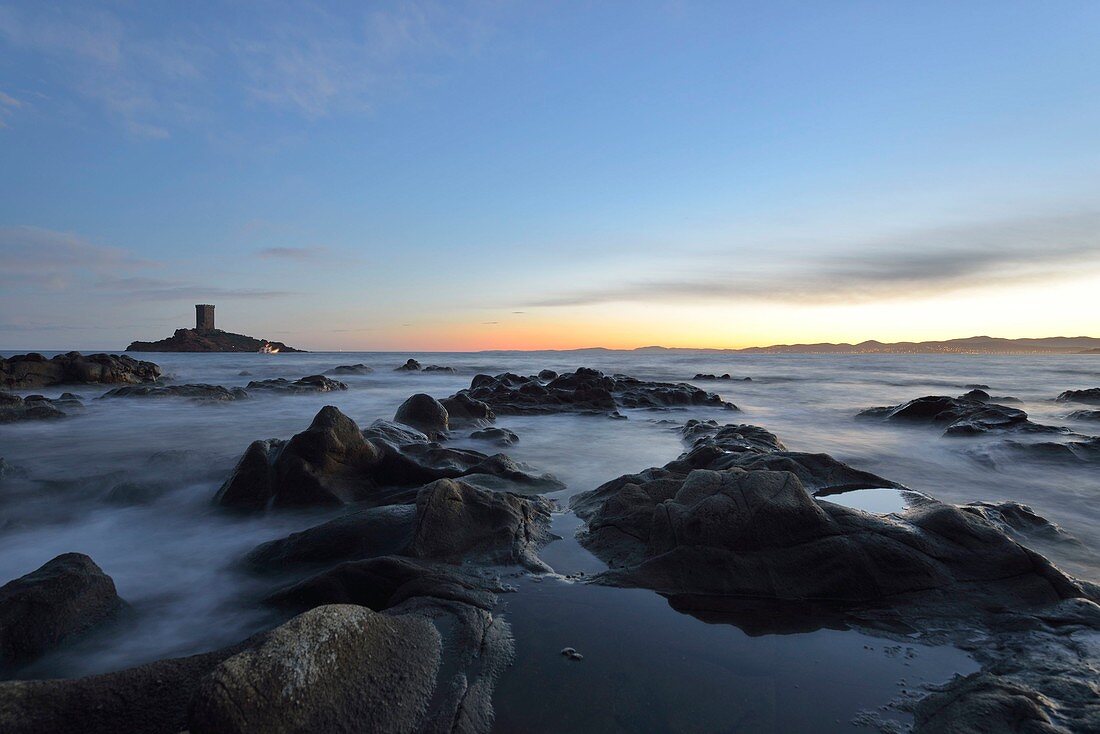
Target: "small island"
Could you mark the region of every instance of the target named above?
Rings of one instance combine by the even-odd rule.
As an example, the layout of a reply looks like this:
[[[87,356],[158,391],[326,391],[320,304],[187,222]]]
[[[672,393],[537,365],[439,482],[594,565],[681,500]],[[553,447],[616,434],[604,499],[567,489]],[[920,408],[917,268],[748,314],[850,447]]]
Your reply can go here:
[[[283,343],[223,331],[214,327],[214,306],[207,304],[196,304],[196,325],[194,329],[178,328],[171,337],[152,342],[134,341],[127,347],[126,351],[133,352],[251,352],[270,353],[291,352],[296,353],[306,351],[291,347]]]

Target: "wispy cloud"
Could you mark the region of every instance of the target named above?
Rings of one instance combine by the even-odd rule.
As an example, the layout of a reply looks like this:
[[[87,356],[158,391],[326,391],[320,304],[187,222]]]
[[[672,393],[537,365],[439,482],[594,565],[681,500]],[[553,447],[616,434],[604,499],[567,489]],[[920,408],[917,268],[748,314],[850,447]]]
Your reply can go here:
[[[604,288],[563,293],[537,300],[527,305],[547,307],[584,305],[629,301],[772,301],[796,303],[850,303],[924,296],[935,293],[1050,281],[1100,269],[1100,213],[1088,212],[1067,215],[984,222],[963,226],[937,228],[886,237],[823,254],[761,257],[762,248],[742,248],[706,264],[699,272],[681,277],[610,283]]]
[[[321,246],[310,246],[308,247],[269,247],[258,250],[257,255],[263,259],[279,259],[302,260],[310,260],[329,254],[328,248]]]
[[[0,273],[0,283],[10,286],[26,285],[61,291],[80,278],[82,274],[107,274],[146,268],[157,264],[121,248],[94,243],[74,233],[24,226],[0,226],[0,249],[4,254],[4,265]]]
[[[94,285],[97,290],[138,299],[152,300],[189,299],[235,299],[260,300],[280,298],[295,295],[289,291],[247,288],[229,288],[174,280],[142,277],[125,277],[119,278],[105,277],[97,280]]]

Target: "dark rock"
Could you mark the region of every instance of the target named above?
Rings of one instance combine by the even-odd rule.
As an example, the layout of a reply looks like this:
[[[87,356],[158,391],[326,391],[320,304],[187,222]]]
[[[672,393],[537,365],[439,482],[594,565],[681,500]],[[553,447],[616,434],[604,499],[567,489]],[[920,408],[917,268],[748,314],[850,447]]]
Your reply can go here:
[[[170,487],[164,483],[151,482],[125,481],[114,485],[104,497],[104,503],[120,506],[133,506],[150,504],[158,499],[168,492]]]
[[[227,388],[219,385],[201,384],[186,384],[184,385],[154,386],[147,385],[127,386],[111,389],[100,398],[166,398],[171,397],[192,399],[198,401],[222,402],[245,399],[249,397],[245,389],[239,387]]]
[[[495,376],[478,375],[473,378],[470,387],[454,396],[464,395],[488,404],[497,414],[522,414],[564,412],[587,412],[608,413],[620,408],[714,407],[737,408],[731,404],[722,401],[720,397],[685,383],[678,384],[642,381],[622,375],[608,376],[596,370],[581,367],[573,373],[560,375],[545,383],[537,377],[525,377],[510,373]]]
[[[269,391],[292,394],[318,392],[327,392],[339,390],[346,390],[348,386],[344,383],[321,375],[314,375],[301,378],[292,382],[284,378],[278,378],[249,382],[246,387],[247,390]]]
[[[558,373],[556,371],[548,369],[540,370],[537,376],[539,380],[546,382],[552,381],[558,377]]]
[[[384,615],[356,605],[327,605],[308,611],[269,633],[261,643],[223,661],[201,681],[189,708],[188,721],[191,734],[302,732],[416,731],[427,714],[442,656],[442,638],[430,620],[410,615]]]
[[[496,427],[492,427],[472,432],[469,437],[472,439],[490,442],[500,446],[508,446],[513,445],[519,441],[519,437],[513,432],[507,429]]]
[[[549,534],[550,506],[546,500],[476,488],[462,481],[442,479],[425,486],[417,496],[415,534],[406,554],[413,557],[458,563],[476,561],[489,564],[520,565],[542,571],[550,569],[537,557],[537,550],[553,537]]]
[[[395,371],[420,372],[439,372],[452,374],[458,372],[453,368],[448,366],[430,365],[423,365],[414,359],[409,359],[405,364],[399,367],[395,368]]]
[[[1063,442],[1049,441],[1040,441],[1030,442],[1006,440],[997,448],[999,452],[1039,462],[1059,463],[1092,463],[1100,461],[1100,437],[1082,437],[1081,440],[1071,440]]]
[[[373,368],[362,363],[358,363],[353,365],[344,365],[335,367],[326,371],[325,375],[364,375],[373,373]]]
[[[410,358],[405,364],[399,367],[395,368],[395,371],[420,371],[422,368],[420,364],[417,360]]]
[[[116,618],[126,606],[118,596],[113,581],[86,554],[68,553],[56,557],[35,571],[0,587],[0,667],[11,667],[26,663]]]
[[[40,354],[32,353],[0,359],[0,386],[9,389],[22,389],[64,384],[137,384],[156,381],[161,373],[160,368],[151,362],[139,361],[125,355],[94,354],[85,356],[77,352],[71,352],[47,359]]]
[[[416,509],[414,505],[396,505],[361,510],[256,547],[245,558],[245,563],[255,571],[278,572],[298,567],[317,566],[402,553],[412,541],[416,523]]]
[[[1091,404],[1100,404],[1100,387],[1080,390],[1069,390],[1062,393],[1055,399],[1060,402],[1075,402]]]
[[[490,456],[471,450],[447,448],[427,441],[424,435],[388,422],[377,422],[363,433],[353,421],[331,405],[319,411],[310,428],[287,441],[272,439],[252,443],[214,499],[218,505],[254,511],[270,507],[332,505],[362,501],[395,502],[391,488],[419,486],[443,478],[467,477],[475,485],[523,491],[556,491],[565,487],[549,474],[537,474],[531,467],[514,462],[502,455]]]
[[[914,709],[915,731],[919,734],[1066,734],[1068,730],[1054,724],[1047,712],[1052,708],[1051,701],[1041,694],[993,674],[981,672],[956,679],[917,702]]]
[[[1068,420],[1095,421],[1100,421],[1100,410],[1080,410],[1070,413],[1067,417]]]
[[[253,373],[247,370],[241,370],[238,374],[238,376],[252,376]]]
[[[426,394],[420,393],[412,396],[402,403],[399,407],[394,417],[394,421],[416,428],[433,440],[445,438],[449,430],[449,415],[447,409],[438,401]]]
[[[455,395],[440,401],[448,413],[450,425],[454,427],[464,426],[471,427],[485,427],[495,422],[496,416],[491,407],[487,403],[471,398],[466,392],[460,392]]]
[[[455,374],[458,372],[455,368],[448,366],[428,365],[423,367],[423,372],[438,372],[450,374]]]
[[[1076,540],[1057,525],[1040,516],[1029,506],[1013,501],[1000,502],[1002,503],[976,502],[958,506],[963,511],[978,515],[1007,534],[1022,541],[1037,540],[1046,542],[1079,544]]]
[[[959,396],[959,400],[970,400],[985,403],[1018,403],[1022,402],[1017,398],[1010,396],[992,396],[983,389],[973,389],[963,395]]]
[[[25,398],[4,392],[0,392],[0,424],[31,420],[53,419],[66,417],[70,411],[83,409],[83,404],[80,399],[70,393],[66,393],[60,398],[52,400],[40,395],[32,395]]]
[[[126,351],[137,352],[250,352],[255,353],[260,351],[298,353],[305,351],[291,347],[281,342],[274,342],[245,335],[232,333],[216,329],[208,330],[201,330],[181,328],[175,331],[172,337],[152,342],[135,341],[128,346]]]
[[[1037,433],[1065,433],[1064,429],[1037,424],[1029,420],[1025,411],[983,401],[989,397],[984,392],[977,398],[969,397],[973,392],[957,398],[945,396],[929,396],[915,399],[901,405],[867,409],[858,414],[857,418],[875,418],[898,422],[927,423],[945,427],[944,436],[959,436],[976,435],[992,431],[1017,431]]]

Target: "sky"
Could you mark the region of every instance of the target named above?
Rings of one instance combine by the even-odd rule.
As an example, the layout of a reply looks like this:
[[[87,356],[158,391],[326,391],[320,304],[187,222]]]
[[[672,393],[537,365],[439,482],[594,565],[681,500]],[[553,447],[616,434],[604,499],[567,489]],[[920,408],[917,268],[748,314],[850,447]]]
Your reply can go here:
[[[194,303],[215,303],[218,327],[316,350],[454,350],[664,346],[735,347],[797,342],[1100,335],[1100,2],[781,2],[164,2],[158,1],[0,2],[0,349],[121,349],[133,339],[159,339],[194,323]]]

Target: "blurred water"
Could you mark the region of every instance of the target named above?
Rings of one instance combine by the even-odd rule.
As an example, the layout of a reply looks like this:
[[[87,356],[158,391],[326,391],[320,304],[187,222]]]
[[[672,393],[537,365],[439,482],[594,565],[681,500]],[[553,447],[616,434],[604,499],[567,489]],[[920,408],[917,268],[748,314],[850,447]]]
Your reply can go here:
[[[557,475],[567,486],[560,499],[627,472],[665,463],[684,449],[677,434],[663,419],[709,418],[758,424],[776,433],[790,449],[827,453],[947,502],[1017,499],[1057,522],[1083,542],[1085,550],[1042,549],[1070,571],[1095,580],[1100,574],[1093,549],[1100,547],[1100,476],[1093,467],[1014,460],[979,461],[974,455],[995,446],[996,438],[946,439],[933,427],[901,427],[852,419],[861,408],[893,404],[926,394],[960,395],[973,383],[989,385],[991,395],[1015,395],[1036,422],[1063,425],[1073,407],[1052,401],[1062,390],[1100,386],[1100,356],[863,355],[859,356],[737,355],[709,352],[591,352],[577,353],[388,354],[384,353],[236,354],[134,354],[157,362],[173,382],[243,386],[251,379],[312,375],[341,364],[367,363],[374,374],[337,377],[351,387],[347,392],[286,396],[257,393],[252,400],[211,406],[180,400],[96,400],[106,387],[63,388],[83,395],[88,409],[71,419],[0,426],[0,456],[28,473],[33,482],[5,481],[0,492],[0,581],[26,574],[62,551],[86,552],[115,579],[120,594],[134,606],[136,617],[117,633],[101,636],[42,662],[24,675],[78,675],[203,650],[237,641],[272,621],[255,603],[267,584],[239,572],[234,563],[254,545],[328,518],[334,511],[271,514],[250,518],[227,516],[209,502],[250,440],[288,436],[304,429],[321,406],[333,403],[363,426],[378,418],[391,418],[400,402],[417,391],[444,397],[465,386],[478,372],[534,374],[543,367],[563,371],[585,366],[652,379],[685,382],[697,373],[728,373],[752,382],[698,382],[741,407],[741,413],[697,409],[665,412],[629,411],[626,422],[591,416],[502,417],[497,424],[519,433],[520,442],[505,453]],[[885,703],[882,681],[864,681],[865,640],[850,632],[823,630],[797,635],[798,645],[770,636],[748,637],[730,625],[712,625],[680,614],[651,592],[603,589],[551,579],[509,596],[506,612],[519,640],[519,659],[497,694],[498,724],[530,729],[536,707],[520,689],[540,682],[563,696],[603,690],[623,707],[650,706],[652,721],[705,732],[723,709],[721,698],[691,712],[656,683],[676,670],[685,696],[694,684],[705,693],[721,680],[733,685],[766,669],[792,699],[810,707],[835,698],[836,681],[846,681],[852,694],[829,705],[845,724],[862,702]],[[937,680],[973,665],[959,652],[941,650],[905,660],[884,657],[870,667],[893,686],[898,678]],[[555,529],[566,538],[547,547],[543,555],[560,573],[598,570],[600,564],[571,539],[578,521],[568,513],[555,518]],[[582,634],[599,647],[603,659],[566,666],[556,652]],[[791,658],[800,644],[814,650],[834,680],[827,685]],[[780,714],[781,705],[769,717],[757,711],[743,730],[797,727],[797,719]],[[457,368],[458,374],[394,372],[408,357]],[[614,669],[650,670],[654,680],[618,690],[612,679]],[[610,720],[592,709],[590,719],[634,731],[648,728],[634,713]],[[585,712],[583,707],[560,719],[544,719],[544,730],[559,730]],[[492,453],[495,449],[460,436],[454,442]],[[644,696],[646,684],[667,693]],[[790,688],[801,674],[806,688]],[[61,389],[36,390],[54,398]],[[1088,435],[1089,424],[1070,426]],[[834,728],[830,718],[818,730]]]

